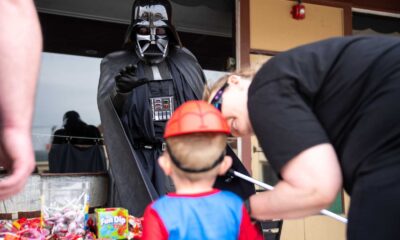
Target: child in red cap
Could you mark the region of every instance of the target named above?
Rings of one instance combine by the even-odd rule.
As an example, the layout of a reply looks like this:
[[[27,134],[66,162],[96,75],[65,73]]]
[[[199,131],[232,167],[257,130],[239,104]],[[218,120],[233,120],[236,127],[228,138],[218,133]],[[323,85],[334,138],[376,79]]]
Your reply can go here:
[[[263,239],[259,230],[252,224],[248,213],[240,197],[231,192],[212,189],[216,176],[225,174],[232,164],[232,160],[229,156],[225,156],[226,139],[230,131],[226,121],[218,110],[211,105],[203,101],[189,101],[180,106],[174,113],[167,124],[164,135],[168,149],[159,159],[159,163],[164,172],[173,179],[177,192],[167,194],[154,202],[147,207],[144,214],[143,239],[181,239],[200,240],[259,239]]]

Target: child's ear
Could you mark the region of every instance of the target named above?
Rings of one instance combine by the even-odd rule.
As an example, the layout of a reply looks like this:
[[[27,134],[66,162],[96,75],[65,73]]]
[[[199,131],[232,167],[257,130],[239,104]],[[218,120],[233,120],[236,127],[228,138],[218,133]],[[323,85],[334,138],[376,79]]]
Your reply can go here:
[[[171,172],[171,162],[167,153],[163,153],[158,159],[158,162],[161,168],[167,176],[170,176]]]
[[[218,175],[219,173],[219,175],[223,175],[229,170],[232,165],[232,158],[229,156],[225,156],[219,167]]]

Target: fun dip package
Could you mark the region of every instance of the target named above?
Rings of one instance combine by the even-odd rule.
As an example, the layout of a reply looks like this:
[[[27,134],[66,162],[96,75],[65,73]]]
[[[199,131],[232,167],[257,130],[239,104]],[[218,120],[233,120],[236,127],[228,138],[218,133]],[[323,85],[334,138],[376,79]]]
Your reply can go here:
[[[121,208],[99,208],[95,209],[97,226],[97,237],[100,239],[128,239],[128,210]]]

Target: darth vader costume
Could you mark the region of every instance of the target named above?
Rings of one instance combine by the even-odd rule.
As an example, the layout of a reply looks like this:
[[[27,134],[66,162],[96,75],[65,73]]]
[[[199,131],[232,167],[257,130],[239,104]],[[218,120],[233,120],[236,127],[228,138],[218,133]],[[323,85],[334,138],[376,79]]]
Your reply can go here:
[[[185,101],[196,99],[201,99],[205,83],[205,76],[197,60],[186,48],[182,47],[179,37],[171,21],[171,6],[168,0],[136,0],[133,5],[132,14],[132,21],[128,29],[125,42],[127,50],[115,52],[108,55],[102,60],[100,79],[98,89],[98,103],[110,165],[109,169],[111,188],[109,205],[127,208],[132,215],[141,216],[146,206],[161,195],[174,190],[172,183],[161,170],[157,163],[158,158],[165,148],[165,144],[162,137],[166,123],[175,109]],[[229,177],[224,177],[216,181],[216,187],[235,191],[244,198],[254,193],[254,186]],[[240,161],[234,156],[234,169],[243,173],[247,173]],[[229,148],[226,153],[234,155],[233,151]]]

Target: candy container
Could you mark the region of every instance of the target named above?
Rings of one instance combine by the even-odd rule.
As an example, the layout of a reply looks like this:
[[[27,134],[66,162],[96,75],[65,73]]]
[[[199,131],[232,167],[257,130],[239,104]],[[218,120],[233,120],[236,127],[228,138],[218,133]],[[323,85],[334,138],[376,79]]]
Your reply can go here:
[[[42,186],[42,202],[41,213],[42,227],[48,230],[53,237],[57,239],[66,239],[70,240],[77,239],[83,239],[85,233],[85,219],[88,213],[88,204],[89,198],[88,194],[89,186],[89,182],[75,181],[70,181],[66,182],[44,182]]]

